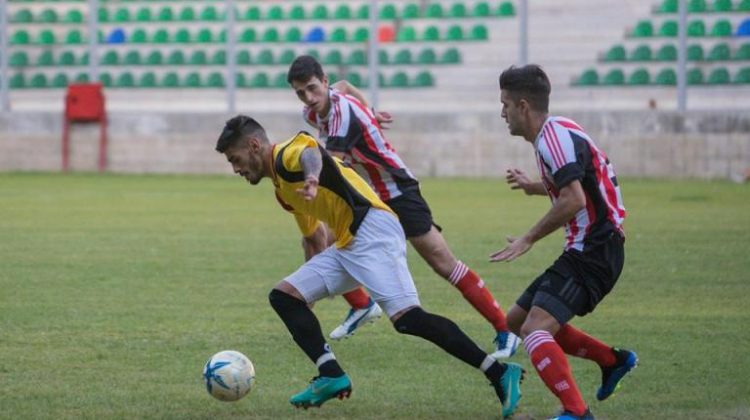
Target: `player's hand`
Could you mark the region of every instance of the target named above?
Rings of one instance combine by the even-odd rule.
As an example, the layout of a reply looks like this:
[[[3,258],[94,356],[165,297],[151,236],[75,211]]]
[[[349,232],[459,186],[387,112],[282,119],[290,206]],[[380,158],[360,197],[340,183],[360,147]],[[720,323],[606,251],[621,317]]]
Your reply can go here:
[[[525,172],[519,169],[515,168],[511,168],[506,170],[506,180],[513,190],[522,189],[527,195],[531,195],[533,192],[533,183],[528,177]]]
[[[519,238],[511,237],[507,237],[508,245],[503,249],[494,253],[490,254],[490,262],[496,262],[503,261],[510,262],[524,254],[532,247],[533,243],[524,236]]]
[[[310,175],[305,180],[304,184],[302,188],[296,190],[296,192],[302,196],[306,201],[310,201],[316,197],[319,183],[317,177]]]
[[[393,118],[391,114],[386,111],[376,111],[374,113],[376,120],[383,129],[385,129],[390,128],[385,125],[391,124],[393,122]]]

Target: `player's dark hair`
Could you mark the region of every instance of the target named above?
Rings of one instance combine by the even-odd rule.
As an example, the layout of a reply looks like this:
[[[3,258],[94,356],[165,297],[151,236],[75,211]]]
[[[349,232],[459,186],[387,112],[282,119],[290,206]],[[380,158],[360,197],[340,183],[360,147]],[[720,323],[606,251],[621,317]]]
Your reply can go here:
[[[533,110],[541,112],[548,112],[551,85],[548,77],[539,65],[532,64],[519,67],[512,66],[502,72],[499,78],[500,89],[505,90],[510,97],[516,103],[522,99],[526,100]]]
[[[302,82],[306,82],[314,76],[323,81],[324,73],[321,65],[313,56],[307,55],[301,55],[294,60],[289,69],[287,76],[287,82],[290,84],[295,81]]]
[[[245,115],[237,115],[226,122],[217,142],[215,150],[220,153],[223,153],[235,144],[241,139],[250,136],[258,137],[264,141],[267,141],[266,133],[263,127],[253,118]]]

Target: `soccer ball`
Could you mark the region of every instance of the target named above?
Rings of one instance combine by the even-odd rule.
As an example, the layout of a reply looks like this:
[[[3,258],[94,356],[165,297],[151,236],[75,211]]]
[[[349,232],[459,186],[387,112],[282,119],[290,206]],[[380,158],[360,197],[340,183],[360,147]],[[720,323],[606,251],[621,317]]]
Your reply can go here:
[[[203,372],[203,376],[208,393],[217,399],[223,401],[236,401],[244,397],[251,389],[255,380],[255,370],[251,361],[243,354],[237,351],[230,350],[226,350],[215,354],[206,362]]]

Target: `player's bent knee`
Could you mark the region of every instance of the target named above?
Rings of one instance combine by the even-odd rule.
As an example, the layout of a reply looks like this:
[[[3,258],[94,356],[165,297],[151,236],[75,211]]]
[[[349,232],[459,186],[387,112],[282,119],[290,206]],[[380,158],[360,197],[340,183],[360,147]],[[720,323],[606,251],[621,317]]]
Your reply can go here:
[[[413,307],[404,313],[393,322],[393,326],[398,333],[412,335],[417,335],[425,315],[426,314],[421,307]]]
[[[305,302],[283,291],[274,288],[269,294],[269,302],[274,309],[277,313],[281,313],[294,308],[298,306],[306,306]]]

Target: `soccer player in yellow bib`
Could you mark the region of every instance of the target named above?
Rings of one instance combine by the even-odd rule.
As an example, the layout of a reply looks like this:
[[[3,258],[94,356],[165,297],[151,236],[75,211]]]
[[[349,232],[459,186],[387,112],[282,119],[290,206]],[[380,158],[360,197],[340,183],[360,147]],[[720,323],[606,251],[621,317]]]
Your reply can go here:
[[[328,296],[340,294],[364,285],[386,313],[399,333],[417,336],[432,342],[455,357],[481,370],[490,381],[502,403],[502,416],[512,415],[520,396],[520,383],[523,371],[518,364],[497,362],[474,343],[449,319],[426,312],[420,306],[419,298],[407,265],[405,236],[396,216],[359,175],[326,152],[313,137],[303,131],[283,143],[271,144],[262,126],[254,119],[240,114],[227,122],[217,142],[216,150],[224,154],[235,172],[254,186],[264,178],[270,178],[274,185],[277,198],[285,208],[293,213],[303,236],[309,241],[326,243],[326,229],[322,221],[334,232],[336,243],[314,256],[275,286],[269,296],[270,303],[290,332],[294,340],[320,371],[307,388],[291,397],[290,402],[297,407],[319,406],[329,399],[348,397],[352,389],[351,379],[344,372],[324,338],[318,320],[308,305]]]

